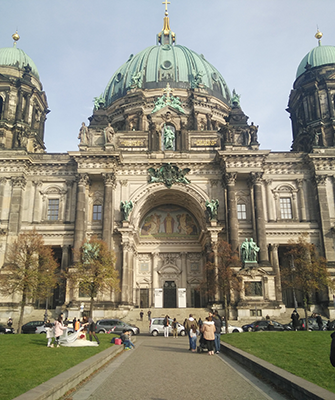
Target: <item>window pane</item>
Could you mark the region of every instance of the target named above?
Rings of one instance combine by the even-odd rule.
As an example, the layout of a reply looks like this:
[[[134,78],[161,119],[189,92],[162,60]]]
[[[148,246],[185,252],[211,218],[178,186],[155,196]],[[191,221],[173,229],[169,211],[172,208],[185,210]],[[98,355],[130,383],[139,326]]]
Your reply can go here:
[[[237,204],[237,215],[239,220],[243,220],[247,219],[246,212],[246,204]]]
[[[93,205],[93,221],[97,221],[102,219],[102,205]]]
[[[281,219],[292,219],[292,214],[291,199],[289,198],[280,198],[280,205]]]
[[[59,210],[59,199],[49,199],[48,206],[48,214],[47,216],[48,220],[58,220]]]

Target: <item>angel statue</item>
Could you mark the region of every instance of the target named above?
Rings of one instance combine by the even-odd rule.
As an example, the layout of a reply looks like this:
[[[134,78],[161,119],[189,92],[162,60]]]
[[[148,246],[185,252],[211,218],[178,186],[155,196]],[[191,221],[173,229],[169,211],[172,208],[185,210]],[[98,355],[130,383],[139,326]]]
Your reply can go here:
[[[216,200],[212,199],[211,201],[207,200],[206,203],[206,208],[209,214],[210,220],[214,220],[217,219],[218,209],[219,204],[219,200],[217,198]]]
[[[128,221],[129,215],[133,208],[133,204],[132,201],[124,201],[126,202],[121,201],[120,207],[124,217],[123,219],[124,221]]]

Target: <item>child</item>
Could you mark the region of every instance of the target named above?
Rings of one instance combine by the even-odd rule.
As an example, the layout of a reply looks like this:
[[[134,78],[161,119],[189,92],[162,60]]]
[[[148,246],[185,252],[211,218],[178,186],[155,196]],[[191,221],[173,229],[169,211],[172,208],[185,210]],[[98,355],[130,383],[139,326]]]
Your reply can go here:
[[[47,347],[54,347],[54,343],[53,345],[52,340],[54,337],[54,328],[50,321],[51,320],[47,320],[46,324],[45,322],[46,337],[48,340]]]
[[[125,350],[131,350],[131,345],[134,349],[135,347],[135,345],[131,342],[130,337],[131,334],[130,331],[125,329],[121,335],[121,339],[124,345]]]

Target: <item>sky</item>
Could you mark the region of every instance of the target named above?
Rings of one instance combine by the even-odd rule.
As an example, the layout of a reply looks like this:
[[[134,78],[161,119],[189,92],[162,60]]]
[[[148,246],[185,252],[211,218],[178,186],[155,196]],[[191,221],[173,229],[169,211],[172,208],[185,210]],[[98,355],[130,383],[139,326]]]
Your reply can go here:
[[[205,56],[207,60],[218,69],[231,91],[235,90],[240,96],[241,107],[252,123],[259,126],[258,138],[261,149],[276,151],[289,151],[292,143],[290,116],[286,111],[289,97],[300,61],[318,43],[314,36],[318,27],[323,34],[322,45],[335,45],[335,0],[170,0],[168,7],[171,30],[175,32],[177,43]],[[89,124],[88,118],[93,114],[93,99],[103,92],[113,74],[130,56],[156,43],[156,35],[162,30],[165,6],[158,0],[38,0],[0,0],[0,47],[11,47],[13,43],[11,36],[17,30],[21,37],[17,46],[33,59],[37,67],[48,100],[49,110],[45,127],[45,144],[49,153],[64,153],[78,150],[78,134],[82,122]]]

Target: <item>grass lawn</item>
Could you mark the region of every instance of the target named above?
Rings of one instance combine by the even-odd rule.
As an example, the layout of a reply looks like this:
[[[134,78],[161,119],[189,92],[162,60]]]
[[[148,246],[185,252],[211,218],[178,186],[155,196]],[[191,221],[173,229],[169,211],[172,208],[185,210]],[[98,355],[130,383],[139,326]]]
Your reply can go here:
[[[236,334],[222,335],[221,340],[273,364],[295,375],[305,379],[335,393],[335,380],[334,378],[335,370],[330,363],[329,357],[331,340],[330,331],[303,331],[291,332],[252,332]]]
[[[8,400],[12,399],[76,365],[88,358],[112,346],[110,343],[112,337],[118,335],[104,334],[99,334],[100,346],[94,347],[72,347],[46,348],[47,340],[45,334],[16,334],[14,335],[0,335],[0,352],[2,361],[0,367],[0,400]]]

